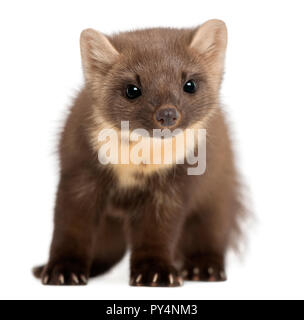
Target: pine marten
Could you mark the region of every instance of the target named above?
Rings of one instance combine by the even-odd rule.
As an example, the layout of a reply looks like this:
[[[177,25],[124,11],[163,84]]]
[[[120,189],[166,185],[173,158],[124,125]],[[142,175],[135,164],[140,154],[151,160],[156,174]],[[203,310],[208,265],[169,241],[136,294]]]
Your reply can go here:
[[[41,278],[43,285],[86,285],[89,278],[105,273],[123,258],[128,248],[131,252],[130,271],[130,286],[181,286],[184,281],[226,281],[225,260],[227,250],[238,243],[240,228],[239,219],[243,211],[239,185],[229,133],[220,102],[219,95],[223,74],[227,37],[227,31],[224,21],[211,20],[196,28],[190,29],[156,28],[120,33],[108,36],[92,29],[83,30],[80,42],[85,84],[75,101],[65,125],[59,145],[60,167],[60,178],[55,209],[54,231],[49,260],[47,265],[33,269],[35,276]],[[183,144],[177,142],[177,137],[173,136],[173,155],[179,155],[170,162],[148,163],[147,154],[137,153],[139,160],[135,163],[103,163],[102,158],[122,159],[122,152],[130,153],[134,140],[126,147],[121,128],[122,121],[127,122],[130,131],[139,128],[151,134],[156,130],[179,130],[181,137],[190,129],[206,129],[206,140],[196,139],[194,145],[196,152],[201,144],[206,143],[205,158],[207,167],[199,174],[189,174],[189,169],[194,165],[181,160],[187,155]],[[101,151],[105,141],[101,141],[100,131],[110,129],[121,138],[115,142],[118,152]],[[167,138],[141,136],[142,144],[158,140],[162,144]]]

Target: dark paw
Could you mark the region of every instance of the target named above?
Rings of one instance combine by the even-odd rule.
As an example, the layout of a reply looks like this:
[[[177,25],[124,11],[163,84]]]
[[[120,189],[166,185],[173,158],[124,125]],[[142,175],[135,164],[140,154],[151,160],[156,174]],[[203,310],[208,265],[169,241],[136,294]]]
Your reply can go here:
[[[202,256],[200,257],[196,257],[192,259],[188,259],[188,260],[182,271],[182,275],[185,280],[190,281],[218,282],[223,282],[227,280],[223,259],[221,258],[209,256]]]
[[[86,285],[88,282],[88,273],[86,270],[76,263],[64,262],[57,262],[59,263],[49,264],[44,267],[40,277],[43,285],[59,285],[64,286],[62,285],[70,286],[75,285],[73,286]]]
[[[155,264],[143,264],[132,268],[131,275],[130,285],[133,286],[158,287],[178,287],[183,285],[183,279],[178,273],[175,268],[168,266],[163,265],[159,265]]]

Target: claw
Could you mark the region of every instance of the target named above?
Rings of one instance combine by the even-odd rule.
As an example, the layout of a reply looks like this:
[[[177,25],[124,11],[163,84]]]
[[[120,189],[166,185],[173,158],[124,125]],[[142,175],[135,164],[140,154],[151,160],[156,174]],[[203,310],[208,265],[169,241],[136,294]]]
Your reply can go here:
[[[172,274],[169,274],[169,281],[172,286],[174,283],[174,278]]]
[[[182,273],[182,275],[185,279],[188,275],[189,274],[187,270],[183,270]]]
[[[58,278],[60,285],[64,285],[65,282],[64,275],[60,274]]]
[[[193,269],[193,274],[195,275],[199,275],[200,273],[200,269],[197,267]]]
[[[199,281],[200,279],[199,274],[200,276],[200,269],[197,267],[196,266],[193,270],[193,278],[191,278],[195,281]]]
[[[153,281],[152,281],[154,284],[157,283],[159,276],[157,272],[154,276]]]
[[[142,279],[142,275],[140,274],[136,279],[136,284],[139,284],[140,283]]]
[[[179,285],[181,286],[185,283],[184,282],[182,277],[179,277],[178,280]]]
[[[214,271],[215,270],[211,267],[208,268],[208,273],[209,275],[213,275]]]
[[[76,274],[72,273],[71,277],[73,282],[78,285],[79,284],[79,280]]]
[[[42,282],[44,285],[48,284],[49,278],[49,277],[48,275],[44,276],[43,280],[42,281]]]
[[[222,271],[221,270],[220,275],[221,280],[226,280],[226,275],[224,271]]]
[[[85,284],[87,284],[88,280],[86,276],[82,274],[81,276],[80,274],[80,280]]]

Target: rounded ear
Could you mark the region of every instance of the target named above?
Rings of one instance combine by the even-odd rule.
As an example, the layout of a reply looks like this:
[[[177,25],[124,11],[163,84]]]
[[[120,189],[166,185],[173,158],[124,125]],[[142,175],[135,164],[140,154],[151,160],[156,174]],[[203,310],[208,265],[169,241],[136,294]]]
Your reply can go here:
[[[119,54],[110,41],[105,35],[93,29],[86,29],[81,33],[80,42],[81,54],[82,58],[82,62],[85,78],[90,81],[94,76],[97,71],[100,74],[105,73],[118,58]]]
[[[212,63],[219,73],[223,71],[225,56],[227,45],[227,29],[225,24],[223,21],[214,19],[208,21],[196,29],[193,36],[190,46],[192,48],[205,58],[209,60],[211,65]]]

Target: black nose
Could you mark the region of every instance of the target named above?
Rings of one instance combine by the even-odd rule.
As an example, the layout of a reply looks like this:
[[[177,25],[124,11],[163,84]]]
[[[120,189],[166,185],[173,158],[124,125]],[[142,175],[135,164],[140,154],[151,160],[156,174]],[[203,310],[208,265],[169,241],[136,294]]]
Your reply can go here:
[[[166,108],[161,108],[156,111],[155,118],[159,126],[164,127],[170,127],[175,126],[178,122],[180,117],[179,113],[175,107],[164,107]]]

